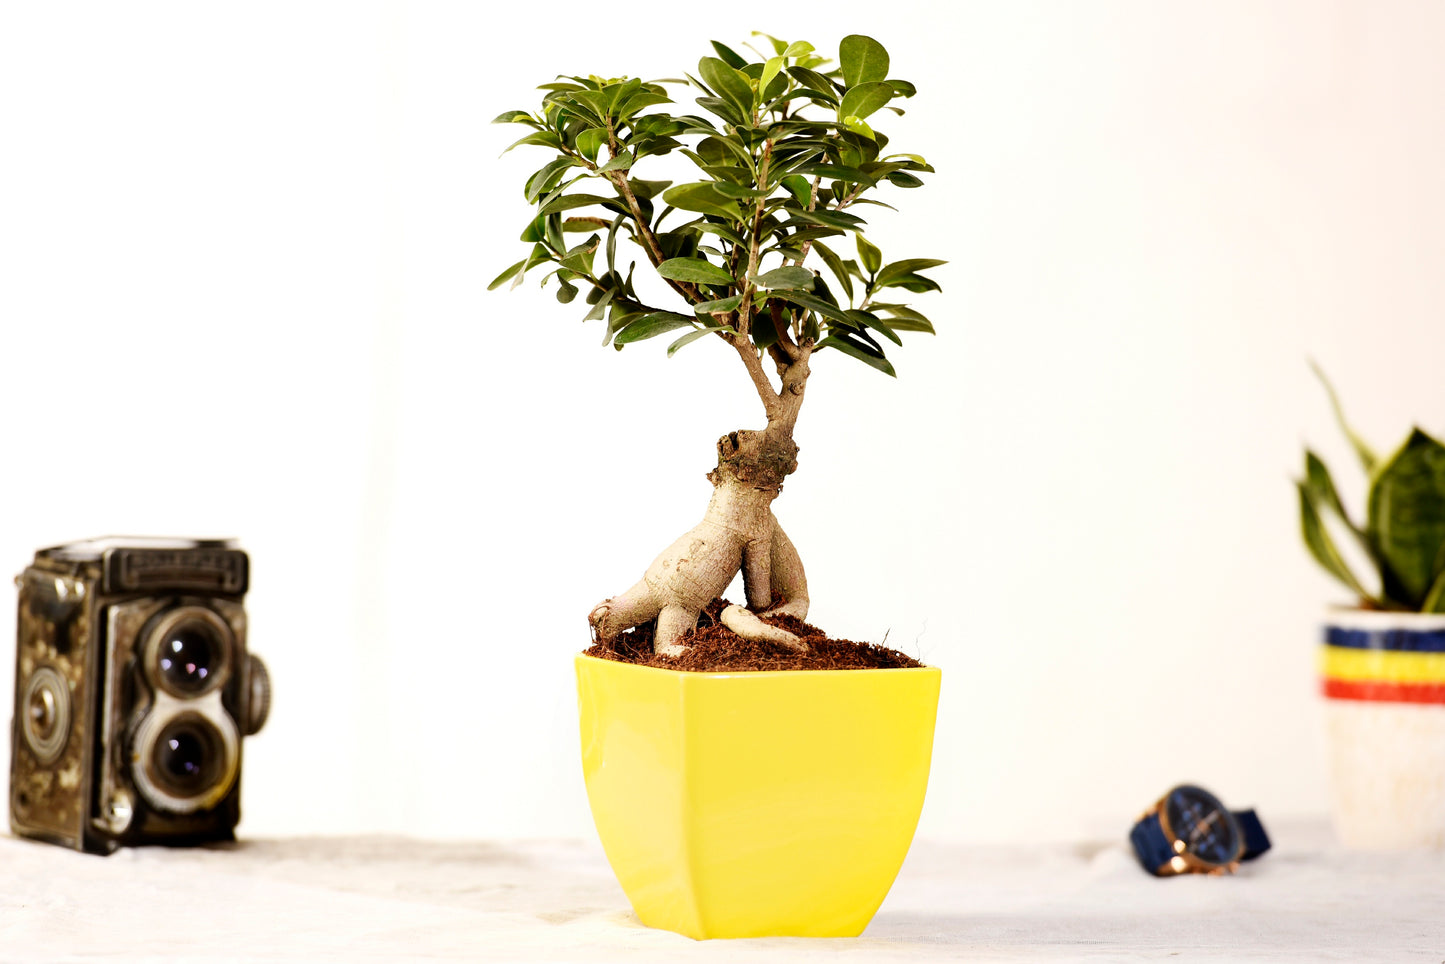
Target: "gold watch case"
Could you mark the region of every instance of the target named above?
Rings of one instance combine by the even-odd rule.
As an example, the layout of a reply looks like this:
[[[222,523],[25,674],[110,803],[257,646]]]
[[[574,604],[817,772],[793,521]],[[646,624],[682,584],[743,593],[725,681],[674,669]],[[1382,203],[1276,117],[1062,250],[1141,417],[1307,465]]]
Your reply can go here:
[[[1188,874],[1224,875],[1234,873],[1240,865],[1244,846],[1243,834],[1232,814],[1221,805],[1220,810],[1226,820],[1234,824],[1236,846],[1233,858],[1225,863],[1210,862],[1191,852],[1186,841],[1177,834],[1170,824],[1166,802],[1178,787],[1173,787],[1140,816],[1141,821],[1157,814],[1162,831],[1175,855],[1155,870],[1156,876],[1167,877]]]

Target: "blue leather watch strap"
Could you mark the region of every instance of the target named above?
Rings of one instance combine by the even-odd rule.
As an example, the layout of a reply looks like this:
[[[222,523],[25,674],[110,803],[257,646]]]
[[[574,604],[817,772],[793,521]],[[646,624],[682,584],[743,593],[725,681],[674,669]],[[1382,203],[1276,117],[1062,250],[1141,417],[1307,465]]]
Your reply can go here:
[[[1174,855],[1160,822],[1159,816],[1156,812],[1140,820],[1131,830],[1130,839],[1137,857],[1145,870],[1157,876],[1160,870]]]
[[[1271,843],[1260,820],[1252,809],[1234,812],[1234,816],[1241,830],[1244,840],[1244,847],[1240,860],[1250,860],[1259,856],[1271,848]]]

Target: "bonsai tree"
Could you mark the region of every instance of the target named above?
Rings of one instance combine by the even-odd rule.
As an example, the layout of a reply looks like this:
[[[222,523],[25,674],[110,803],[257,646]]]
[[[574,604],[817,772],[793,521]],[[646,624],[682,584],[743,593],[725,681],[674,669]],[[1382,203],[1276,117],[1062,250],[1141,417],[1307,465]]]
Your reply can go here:
[[[1393,454],[1382,460],[1348,425],[1332,388],[1317,367],[1338,421],[1356,453],[1369,480],[1365,522],[1360,527],[1345,510],[1326,465],[1311,451],[1305,450],[1305,479],[1298,481],[1304,542],[1316,561],[1357,595],[1363,608],[1445,613],[1445,446],[1417,427]],[[1377,569],[1377,591],[1366,587],[1348,566],[1324,523],[1330,517],[1343,527]]]
[[[901,345],[900,332],[934,332],[930,321],[898,297],[940,289],[920,272],[945,262],[921,257],[888,262],[864,234],[863,206],[892,207],[875,196],[883,187],[916,188],[931,167],[918,155],[893,152],[872,119],[916,93],[912,84],[889,76],[889,54],[875,39],[855,34],[842,39],[834,68],[808,43],[765,38],[773,53],[752,60],[717,42],[685,79],[646,82],[635,78],[563,77],[538,88],[546,92],[538,112],[507,111],[494,121],[532,128],[512,147],[544,147],[552,156],[525,182],[524,195],[536,213],[521,235],[531,252],[496,277],[492,289],[541,267],[563,305],[583,294],[587,320],[605,324],[603,343],[618,349],[671,332],[667,355],[704,340],[733,353],[767,419],[761,428],[732,431],[718,440],[712,497],[702,521],[661,553],[632,588],[599,604],[589,615],[593,633],[602,641],[656,618],[655,652],[677,656],[700,611],[742,572],[747,604],[724,610],[723,623],[745,637],[805,649],[798,636],[758,619],[759,613],[806,617],[810,598],[801,558],[771,510],[785,478],[797,468],[794,433],[816,356],[838,356],[894,376],[884,344]],[[670,304],[644,304],[633,284],[637,254],[664,283]],[[690,181],[648,180],[641,173],[669,153],[691,162]],[[693,89],[700,113],[679,113],[667,85]]]

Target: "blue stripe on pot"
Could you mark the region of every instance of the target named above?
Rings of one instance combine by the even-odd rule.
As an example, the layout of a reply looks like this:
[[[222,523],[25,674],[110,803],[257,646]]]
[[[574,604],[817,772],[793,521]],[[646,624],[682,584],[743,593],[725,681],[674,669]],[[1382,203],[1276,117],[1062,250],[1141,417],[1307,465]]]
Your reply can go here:
[[[1365,630],[1326,626],[1324,641],[1327,645],[1346,648],[1414,652],[1445,653],[1445,630],[1417,631],[1398,629]]]

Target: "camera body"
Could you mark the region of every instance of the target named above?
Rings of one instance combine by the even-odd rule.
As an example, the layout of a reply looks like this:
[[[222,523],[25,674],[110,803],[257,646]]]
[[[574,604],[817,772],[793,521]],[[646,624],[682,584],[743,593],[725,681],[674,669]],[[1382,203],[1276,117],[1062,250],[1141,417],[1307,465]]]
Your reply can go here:
[[[270,709],[270,683],[264,665],[247,651],[246,617],[242,602],[248,587],[249,557],[229,540],[106,538],[43,549],[16,581],[19,590],[14,716],[12,722],[10,797],[11,828],[16,834],[95,853],[110,853],[120,846],[231,840],[238,822],[242,737],[259,731]]]

